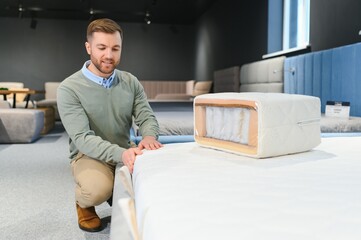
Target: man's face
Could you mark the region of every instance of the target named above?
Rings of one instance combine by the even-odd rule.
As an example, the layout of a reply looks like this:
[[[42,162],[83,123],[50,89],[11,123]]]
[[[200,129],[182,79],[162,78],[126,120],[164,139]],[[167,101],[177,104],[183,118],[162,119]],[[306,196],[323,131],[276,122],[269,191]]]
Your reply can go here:
[[[91,63],[89,66],[89,70],[95,74],[101,77],[109,77],[113,72],[117,65],[119,64],[121,55],[121,50],[122,40],[119,32],[112,33],[112,34],[100,32],[94,32],[91,38],[85,44],[87,52],[90,56]]]

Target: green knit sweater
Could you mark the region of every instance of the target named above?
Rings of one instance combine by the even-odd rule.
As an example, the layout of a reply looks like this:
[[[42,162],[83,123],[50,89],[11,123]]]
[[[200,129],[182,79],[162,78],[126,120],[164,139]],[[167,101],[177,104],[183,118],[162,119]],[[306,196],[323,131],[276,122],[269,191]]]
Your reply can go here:
[[[142,86],[139,82],[136,77],[127,72],[115,70],[116,74],[112,87],[108,89],[89,80],[79,71],[64,80],[60,85],[57,92],[57,104],[61,120],[70,138],[69,142],[70,146],[70,159],[74,158],[78,152],[80,152],[92,158],[114,164],[122,161],[121,157],[123,152],[130,147],[130,130],[132,123],[132,117],[134,117],[134,122],[139,128],[142,136],[151,136],[158,137],[159,129],[158,123],[148,102]]]

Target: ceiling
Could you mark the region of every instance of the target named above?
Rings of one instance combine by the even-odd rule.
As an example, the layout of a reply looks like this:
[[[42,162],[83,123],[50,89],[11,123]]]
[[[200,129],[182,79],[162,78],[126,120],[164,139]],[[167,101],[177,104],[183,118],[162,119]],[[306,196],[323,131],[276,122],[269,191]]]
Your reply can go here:
[[[174,24],[191,24],[209,8],[216,0],[0,0],[0,17],[28,18],[39,19],[45,18],[54,19],[88,20],[105,17],[121,22],[130,22],[145,23],[146,17],[151,20],[151,23]]]

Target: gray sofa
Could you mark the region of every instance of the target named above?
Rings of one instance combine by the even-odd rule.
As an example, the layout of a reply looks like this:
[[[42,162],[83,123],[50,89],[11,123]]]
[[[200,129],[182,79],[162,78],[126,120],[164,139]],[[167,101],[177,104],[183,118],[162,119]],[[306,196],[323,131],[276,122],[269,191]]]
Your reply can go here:
[[[285,57],[283,56],[259,61],[242,65],[240,72],[240,92],[276,92],[280,93],[284,92],[284,65]]]
[[[284,66],[285,56],[248,63],[241,66],[236,66],[224,69],[218,70],[214,72],[214,92],[277,92],[281,93],[284,92]]]
[[[5,108],[0,108],[0,143],[8,144],[13,143],[31,143],[40,138],[41,134],[44,124],[44,112],[40,110],[32,109],[21,109]],[[7,106],[4,104],[0,104],[3,107]]]

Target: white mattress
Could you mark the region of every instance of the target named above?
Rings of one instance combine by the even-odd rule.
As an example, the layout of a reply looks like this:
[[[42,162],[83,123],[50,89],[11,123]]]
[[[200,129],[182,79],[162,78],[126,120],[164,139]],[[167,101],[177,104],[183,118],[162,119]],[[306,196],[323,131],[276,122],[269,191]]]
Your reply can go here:
[[[137,222],[140,235],[143,240],[185,240],[200,239],[213,240],[225,239],[280,240],[284,239],[301,240],[361,239],[361,137],[325,138],[317,148],[308,152],[265,159],[256,159],[201,147],[195,143],[169,144],[157,151],[145,151],[143,155],[137,157],[133,177]]]

